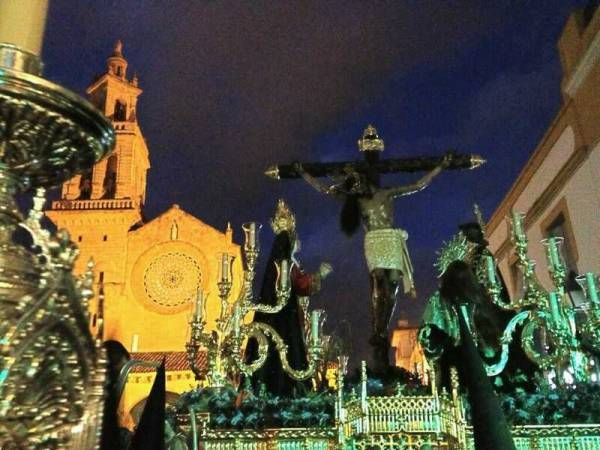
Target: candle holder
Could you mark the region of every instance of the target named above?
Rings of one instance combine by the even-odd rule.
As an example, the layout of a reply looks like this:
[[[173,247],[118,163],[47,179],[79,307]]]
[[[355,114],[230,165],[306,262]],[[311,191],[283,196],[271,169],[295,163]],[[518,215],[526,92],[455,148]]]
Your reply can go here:
[[[517,259],[517,265],[521,271],[523,283],[523,294],[519,297],[508,302],[501,298],[503,289],[496,272],[496,262],[492,255],[486,256],[486,277],[481,279],[493,303],[503,310],[516,312],[515,316],[510,320],[503,332],[501,339],[501,353],[497,362],[486,366],[487,373],[491,376],[499,374],[504,370],[509,358],[509,349],[516,329],[530,319],[536,319],[531,323],[543,322],[548,314],[546,310],[546,294],[535,273],[536,263],[528,256],[528,240],[524,230],[524,214],[514,211],[507,219],[511,241],[514,246]],[[528,357],[543,365],[552,365],[552,362],[537,350],[538,340],[534,338],[536,327],[529,325],[526,329],[525,325],[520,335],[523,348]],[[536,312],[534,317],[532,310]]]
[[[599,276],[591,272],[588,272],[583,275],[577,276],[576,281],[580,286],[584,292],[585,296],[589,301],[592,308],[600,308],[600,292],[598,291],[598,287],[600,280]]]
[[[576,382],[588,381],[590,374],[589,359],[584,350],[585,346],[578,336],[580,334],[586,336],[594,349],[600,349],[600,312],[595,312],[582,327],[577,327],[575,309],[571,306],[565,306],[565,290],[566,270],[560,255],[560,249],[563,239],[554,237],[542,240],[546,250],[549,273],[555,289],[549,292],[542,287],[535,273],[535,262],[528,255],[528,242],[524,230],[522,214],[513,212],[509,220],[511,225],[511,240],[514,245],[518,266],[521,270],[524,289],[523,295],[509,303],[503,302],[499,297],[502,288],[495,273],[490,269],[496,265],[493,259],[487,261],[488,275],[484,284],[494,303],[504,309],[513,310],[516,314],[507,325],[501,338],[502,350],[498,362],[485,368],[489,375],[496,375],[504,369],[509,357],[509,347],[518,324],[523,326],[521,333],[521,344],[528,358],[545,370],[554,370],[560,382],[564,367],[571,365]],[[594,306],[594,311],[598,311],[598,307]]]
[[[576,280],[583,290],[588,301],[585,308],[582,308],[583,314],[583,322],[580,329],[583,346],[595,353],[600,353],[600,303],[598,289],[597,287],[600,277],[592,272],[587,273],[577,277]]]
[[[344,428],[346,421],[346,410],[344,406],[343,396],[344,384],[344,380],[347,373],[349,359],[348,355],[340,355],[337,359],[336,382],[336,399],[335,416],[338,433],[338,444],[342,444],[345,441]]]
[[[93,294],[93,263],[80,278],[72,273],[78,250],[64,229],[51,234],[40,225],[45,188],[58,186],[71,177],[88,169],[111,151],[114,145],[114,133],[110,122],[87,101],[40,76],[42,64],[38,57],[13,45],[0,43],[0,268],[0,336],[0,434],[4,445],[13,448],[98,448],[104,396],[105,360],[100,340],[90,335],[88,303]],[[33,208],[25,220],[19,212],[14,196],[37,190]],[[20,227],[30,234],[35,248],[27,248],[13,242],[12,236]]]
[[[510,309],[536,308],[545,306],[545,292],[536,275],[536,262],[531,259],[528,254],[528,240],[526,235],[523,230],[523,222],[524,214],[513,211],[510,224],[512,229],[511,241],[515,247],[515,251],[517,258],[517,265],[522,274],[523,284],[524,289],[523,294],[520,299],[513,300],[514,306]]]
[[[308,364],[305,370],[296,370],[290,366],[287,357],[288,346],[274,329],[266,323],[252,321],[246,324],[245,318],[252,313],[276,314],[281,311],[287,303],[291,295],[290,262],[286,259],[276,264],[277,277],[275,287],[276,301],[275,305],[263,304],[259,299],[254,299],[253,288],[256,271],[256,265],[260,254],[259,235],[261,224],[250,222],[242,225],[245,237],[243,249],[244,261],[243,285],[239,296],[231,306],[229,302],[233,276],[232,268],[233,258],[225,254],[220,257],[221,275],[218,284],[221,308],[216,330],[210,332],[204,330],[206,323],[195,316],[190,322],[190,339],[186,345],[186,350],[190,367],[197,379],[205,382],[209,387],[218,388],[238,382],[241,375],[250,376],[265,363],[270,345],[274,345],[285,372],[293,379],[299,381],[308,379],[314,375],[323,357],[322,330],[325,314],[322,310],[311,311],[311,339],[307,343],[307,356]],[[255,339],[257,343],[257,357],[254,361],[246,362],[243,356],[243,344],[249,339]],[[206,349],[208,363],[205,368],[200,368],[197,362],[202,348]]]
[[[262,225],[254,222],[243,223],[242,228],[245,236],[244,253],[246,264],[246,270],[253,275],[257,259],[260,252],[259,239],[259,235]]]
[[[221,301],[221,308],[219,320],[219,324],[225,325],[227,315],[231,312],[229,305],[228,300],[232,286],[232,281],[233,273],[232,268],[235,257],[224,252],[221,256],[219,267],[219,281],[217,284]]]
[[[564,242],[564,238],[560,237],[551,237],[542,240],[541,242],[546,249],[546,254],[548,266],[548,270],[554,285],[560,292],[564,293],[565,289],[565,282],[567,273],[561,257],[561,248]]]

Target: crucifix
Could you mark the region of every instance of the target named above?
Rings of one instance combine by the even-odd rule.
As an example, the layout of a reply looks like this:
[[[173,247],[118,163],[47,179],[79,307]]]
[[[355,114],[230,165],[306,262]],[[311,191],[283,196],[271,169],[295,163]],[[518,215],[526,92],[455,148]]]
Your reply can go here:
[[[389,351],[388,328],[395,304],[398,288],[402,283],[404,293],[415,297],[412,266],[406,244],[408,234],[404,229],[394,228],[394,199],[413,194],[427,187],[442,170],[457,169],[474,169],[486,162],[479,155],[465,155],[451,151],[440,157],[423,157],[396,159],[381,159],[380,154],[384,149],[384,143],[373,126],[369,125],[364,131],[362,138],[358,140],[358,147],[364,156],[363,160],[342,162],[293,164],[268,167],[265,175],[278,180],[301,178],[318,191],[336,197],[343,202],[340,221],[342,230],[351,236],[362,224],[365,230],[364,249],[370,276],[371,292],[372,332],[370,342],[374,352],[374,362],[382,371],[389,366]],[[380,174],[427,171],[425,175],[413,184],[390,187],[381,187]],[[333,184],[321,182],[321,177],[332,177]]]

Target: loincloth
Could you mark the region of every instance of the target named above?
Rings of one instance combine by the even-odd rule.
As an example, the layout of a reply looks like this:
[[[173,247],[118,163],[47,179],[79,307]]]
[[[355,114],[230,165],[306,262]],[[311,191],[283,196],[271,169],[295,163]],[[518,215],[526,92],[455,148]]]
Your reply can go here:
[[[390,229],[369,230],[365,235],[364,246],[365,256],[370,273],[375,269],[386,269],[397,270],[402,273],[404,293],[408,293],[414,289],[413,272],[413,268],[407,248],[406,243],[409,234],[403,229]]]

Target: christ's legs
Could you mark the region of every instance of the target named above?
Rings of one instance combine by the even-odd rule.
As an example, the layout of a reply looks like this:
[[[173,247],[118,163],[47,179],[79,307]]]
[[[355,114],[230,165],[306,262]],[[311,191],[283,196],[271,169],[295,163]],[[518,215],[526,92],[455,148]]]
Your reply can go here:
[[[374,349],[374,362],[380,368],[385,368],[389,366],[389,355],[388,328],[396,301],[396,295],[400,279],[400,275],[399,271],[384,269],[376,269],[371,272],[371,299],[372,329],[373,333],[370,342]]]

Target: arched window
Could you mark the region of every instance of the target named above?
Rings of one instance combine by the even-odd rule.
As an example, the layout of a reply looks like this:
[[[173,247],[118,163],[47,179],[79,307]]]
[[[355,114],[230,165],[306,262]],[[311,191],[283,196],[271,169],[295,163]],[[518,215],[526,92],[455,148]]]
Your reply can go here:
[[[117,166],[118,160],[116,154],[112,154],[109,158],[106,165],[106,170],[103,185],[104,191],[103,198],[115,198],[116,192]]]
[[[123,102],[119,100],[117,100],[115,104],[114,116],[114,120],[117,121],[126,121],[127,110],[126,103]]]
[[[79,189],[79,195],[78,200],[86,200],[90,199],[92,190],[92,178],[93,172],[91,169],[90,171],[82,174],[80,178]]]

